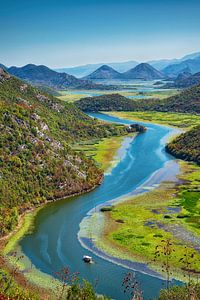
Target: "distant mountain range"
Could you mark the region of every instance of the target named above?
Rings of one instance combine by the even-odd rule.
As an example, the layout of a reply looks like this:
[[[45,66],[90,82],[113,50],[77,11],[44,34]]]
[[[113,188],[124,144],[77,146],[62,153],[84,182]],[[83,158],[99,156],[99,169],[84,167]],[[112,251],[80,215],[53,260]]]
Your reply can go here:
[[[115,70],[109,66],[105,65],[102,66],[87,76],[82,79],[85,79],[89,80],[108,79],[136,79],[147,80],[162,79],[165,77],[162,73],[150,65],[146,63],[142,63],[126,72],[122,73],[120,73]]]
[[[185,56],[179,59],[165,59],[150,61],[147,62],[155,68],[161,71],[162,70],[168,66],[174,64],[178,64],[184,61],[191,59],[196,59],[199,55],[200,57],[200,52],[195,52],[197,53],[193,53]]]
[[[95,71],[97,69],[104,65],[106,65],[112,68],[113,68],[119,72],[124,72],[134,67],[139,64],[137,61],[129,61],[125,62],[121,62],[107,63],[89,64],[81,66],[65,68],[54,69],[58,72],[65,72],[72,75],[77,77],[80,78],[84,77]]]
[[[97,69],[103,65],[107,65],[113,68],[117,71],[121,73],[128,71],[128,70],[133,68],[141,62],[133,61],[135,60],[131,61],[121,62],[108,63],[90,64],[74,67],[63,68],[55,69],[56,71],[61,72],[65,72],[71,75],[73,75],[79,78],[84,77],[95,71]],[[154,67],[155,68],[160,71],[166,68],[167,66],[180,63],[187,60],[191,60],[196,59],[199,55],[200,57],[200,52],[196,52],[185,56],[179,59],[164,59],[147,61],[147,63]],[[200,71],[200,69],[196,71],[193,73]],[[181,69],[183,72],[182,68]]]
[[[175,77],[181,73],[184,72],[189,72],[193,74],[199,72],[200,70],[200,55],[192,59],[188,59],[179,63],[173,64],[168,66],[161,71],[166,75],[171,77]]]
[[[96,80],[114,80],[119,79],[123,80],[134,79],[149,80],[170,79],[174,81],[174,83],[169,83],[164,86],[167,87],[175,87],[179,88],[192,86],[199,83],[199,74],[195,74],[200,72],[200,52],[198,53],[190,54],[180,59],[151,61],[150,63],[143,63],[137,64],[136,60],[124,63],[113,63],[109,65],[99,65],[99,67],[83,78],[77,78],[64,72],[62,74],[43,65],[36,66],[38,65],[31,64],[21,67],[17,67],[13,66],[8,68],[1,63],[0,66],[11,74],[31,84],[44,89],[48,89],[48,92],[65,89],[85,89],[89,90],[91,89],[106,90],[117,89],[117,86],[106,85],[99,83],[93,81]],[[129,66],[133,66],[125,71],[118,71],[123,70]],[[166,66],[162,69],[163,66],[172,62],[174,63]],[[88,65],[93,68],[97,66],[97,65]],[[115,65],[118,69],[111,67]],[[155,68],[156,65],[159,69]],[[79,68],[84,68],[84,66]]]
[[[200,72],[193,74],[186,72],[182,72],[184,73],[179,74],[176,79],[175,79],[173,83],[168,83],[163,87],[168,88],[186,88],[194,86],[200,84]]]
[[[96,84],[90,81],[79,79],[71,75],[64,73],[59,73],[53,70],[52,70],[45,66],[41,65],[38,66],[33,64],[28,64],[28,65],[21,67],[13,67],[7,68],[7,71],[11,74],[35,86],[40,87],[46,87],[58,90],[67,89],[67,88],[74,89],[107,89],[110,87],[97,84]]]

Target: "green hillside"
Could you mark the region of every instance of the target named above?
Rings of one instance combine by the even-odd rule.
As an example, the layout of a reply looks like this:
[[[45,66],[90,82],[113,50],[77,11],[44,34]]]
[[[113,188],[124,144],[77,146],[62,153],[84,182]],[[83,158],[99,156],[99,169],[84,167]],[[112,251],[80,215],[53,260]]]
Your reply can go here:
[[[70,145],[77,142],[127,133],[127,129],[122,126],[117,126],[101,123],[87,116],[72,104],[64,103],[50,95],[44,93],[17,79],[0,69],[0,236],[13,229],[17,223],[19,213],[38,204],[43,203],[47,200],[59,198],[89,190],[101,182],[102,176],[102,172],[96,166],[94,161],[85,157],[82,153],[77,153],[71,149]]]
[[[189,161],[193,161],[200,165],[200,126],[196,126],[191,130],[179,136],[171,142],[166,146],[166,150],[171,154],[176,157],[179,158]]]
[[[162,100],[156,99],[145,99],[135,100],[129,99],[119,94],[112,94],[99,96],[95,97],[91,97],[83,98],[76,102],[76,104],[81,110],[86,111],[93,111],[91,112],[100,111],[154,111],[169,112],[192,113],[200,114],[200,84],[191,88],[187,89],[183,91],[179,94]]]

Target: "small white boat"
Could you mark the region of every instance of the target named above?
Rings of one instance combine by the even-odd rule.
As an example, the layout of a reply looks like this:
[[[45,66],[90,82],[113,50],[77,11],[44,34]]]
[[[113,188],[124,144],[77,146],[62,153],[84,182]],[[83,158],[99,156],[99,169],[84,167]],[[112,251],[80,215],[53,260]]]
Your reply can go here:
[[[83,261],[87,263],[92,263],[92,257],[85,255],[83,257]]]

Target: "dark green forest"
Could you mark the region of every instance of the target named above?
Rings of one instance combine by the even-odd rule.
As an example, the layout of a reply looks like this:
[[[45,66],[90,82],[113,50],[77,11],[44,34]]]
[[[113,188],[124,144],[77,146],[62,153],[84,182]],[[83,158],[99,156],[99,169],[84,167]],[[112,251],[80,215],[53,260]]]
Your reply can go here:
[[[89,97],[83,98],[76,102],[76,105],[83,111],[95,112],[100,111],[149,111],[172,112],[187,113],[191,113],[200,114],[200,85],[182,91],[180,94],[162,100],[158,99],[145,99],[135,100],[127,98],[119,94],[113,94],[105,95],[94,97]]]
[[[187,132],[184,133],[179,136],[167,145],[166,148],[167,152],[178,158],[188,161],[193,161],[200,165],[200,126],[196,126],[196,127]]]

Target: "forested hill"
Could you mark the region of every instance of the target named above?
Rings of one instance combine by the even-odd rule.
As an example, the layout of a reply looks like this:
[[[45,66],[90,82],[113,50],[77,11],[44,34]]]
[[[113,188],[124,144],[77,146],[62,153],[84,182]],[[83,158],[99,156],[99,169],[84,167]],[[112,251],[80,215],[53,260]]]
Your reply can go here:
[[[80,100],[75,103],[82,111],[90,112],[107,111],[125,111],[136,110],[137,106],[136,108],[137,102],[133,101],[119,94],[110,94],[108,95],[104,95],[92,97],[88,97],[80,99]],[[140,106],[138,102],[138,104],[138,109]]]
[[[87,116],[72,104],[68,104],[40,91],[17,79],[0,69],[0,236],[13,229],[17,222],[18,214],[26,209],[50,199],[54,199],[88,190],[100,183],[102,176],[102,172],[98,170],[93,160],[88,159],[81,153],[77,153],[70,148],[70,144],[76,142],[93,138],[97,138],[127,133],[127,129],[122,126],[106,125],[95,120]]]
[[[176,157],[179,158],[189,161],[193,161],[200,165],[200,126],[197,126],[191,130],[185,133],[184,133],[171,142],[166,146],[166,150],[171,154]]]
[[[191,88],[187,89],[183,91],[179,94],[163,100],[157,99],[149,99],[147,100],[143,99],[137,100],[129,99],[119,94],[112,94],[99,96],[95,97],[91,97],[83,98],[76,102],[76,104],[81,110],[94,112],[101,111],[156,111],[169,112],[192,113],[200,114],[200,84]]]
[[[186,113],[195,113],[200,114],[200,85],[197,85],[190,88],[184,90],[179,94],[171,97],[162,102],[162,106],[161,104],[159,107],[159,102],[157,106],[155,106],[155,110],[164,111]]]

